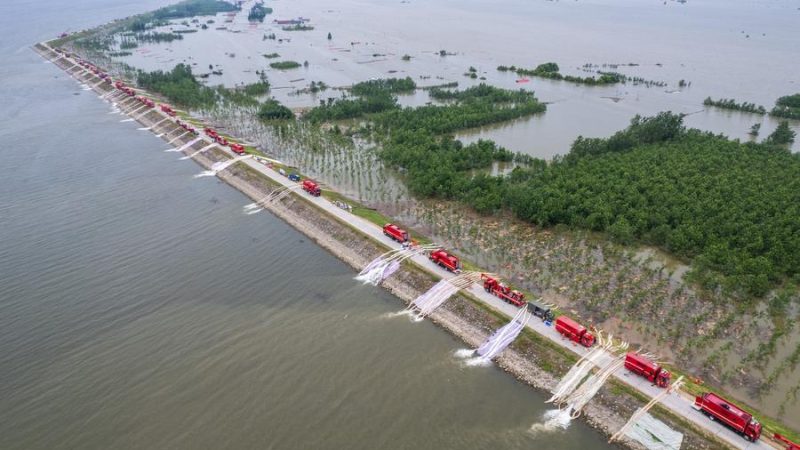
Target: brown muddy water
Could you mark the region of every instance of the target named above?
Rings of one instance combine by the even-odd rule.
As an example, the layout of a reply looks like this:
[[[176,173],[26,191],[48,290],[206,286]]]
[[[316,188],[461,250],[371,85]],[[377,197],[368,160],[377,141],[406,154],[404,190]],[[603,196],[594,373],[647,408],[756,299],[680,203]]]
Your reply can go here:
[[[244,215],[241,207],[250,200],[213,178],[193,178],[202,168],[167,152],[165,143],[118,114],[53,65],[46,63],[27,46],[69,28],[83,28],[164,4],[158,1],[94,0],[75,2],[44,0],[35,10],[24,4],[5,2],[0,9],[0,52],[6,64],[0,65],[0,106],[3,170],[0,180],[0,449],[250,448],[399,448],[608,448],[604,438],[578,421],[565,430],[531,432],[546,411],[544,396],[494,368],[466,368],[452,354],[463,345],[432,324],[386,319],[383,315],[403,308],[398,300],[379,289],[356,285],[351,269],[269,214]]]

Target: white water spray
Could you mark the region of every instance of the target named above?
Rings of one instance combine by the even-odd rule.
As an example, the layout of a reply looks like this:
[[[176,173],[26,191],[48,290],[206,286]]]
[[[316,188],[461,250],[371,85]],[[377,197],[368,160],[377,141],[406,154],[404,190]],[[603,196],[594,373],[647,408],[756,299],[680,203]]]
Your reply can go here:
[[[512,343],[524,328],[531,316],[529,311],[524,305],[516,314],[510,322],[494,332],[476,351],[479,356],[470,361],[466,361],[468,365],[489,365],[490,361]]]
[[[185,135],[190,133],[189,131],[185,131],[185,132],[180,134],[169,141],[168,142],[169,146],[170,145],[177,141],[185,136]]]
[[[131,122],[135,119],[131,118],[126,119],[120,120],[120,123],[129,122]]]
[[[212,143],[193,153],[179,158],[181,160],[186,160],[190,159],[199,154],[215,146],[216,144],[217,143]],[[170,151],[180,151],[178,150],[167,150]]]
[[[407,308],[417,313],[415,321],[420,321],[429,315],[445,302],[449,298],[460,290],[468,287],[480,278],[480,273],[474,272],[466,272],[449,279],[443,279],[426,292],[413,301]]]
[[[397,249],[384,253],[369,263],[355,278],[358,281],[376,286],[399,269],[402,262],[407,259],[418,255],[427,250],[433,249],[439,247],[432,245],[420,246]]]
[[[597,347],[586,354],[575,364],[561,380],[553,391],[553,395],[547,402],[553,402],[568,413],[571,418],[579,418],[582,409],[596,394],[609,377],[623,364],[624,360],[620,352],[624,353],[628,346],[627,342],[621,342],[615,346],[612,335],[606,339],[602,338],[602,333],[598,333],[598,342]],[[589,375],[591,371],[597,365],[598,371],[594,374]]]
[[[169,118],[164,118],[152,125],[150,126],[152,127],[149,128],[154,129],[159,125],[165,121],[169,120]]]
[[[555,409],[553,410],[549,410],[544,413],[542,422],[533,424],[529,431],[534,434],[551,433],[567,429],[572,420],[569,410],[564,410]]]
[[[191,146],[202,139],[201,137],[198,137],[193,140],[181,146],[181,147],[169,149],[165,150],[165,152],[180,152],[187,148]],[[213,146],[213,144],[210,145]]]
[[[246,159],[250,157],[250,155],[244,155],[224,161],[220,161],[213,164],[210,170],[204,171],[199,174],[194,175],[194,178],[197,178],[211,176],[216,176],[219,172],[223,171],[235,163],[242,160]]]

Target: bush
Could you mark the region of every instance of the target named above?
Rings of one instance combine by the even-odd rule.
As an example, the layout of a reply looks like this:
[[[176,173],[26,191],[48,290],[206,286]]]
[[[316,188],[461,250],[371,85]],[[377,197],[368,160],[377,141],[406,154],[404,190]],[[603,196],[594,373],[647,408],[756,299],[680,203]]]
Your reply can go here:
[[[294,114],[291,110],[274,99],[270,99],[262,104],[257,114],[260,119],[265,120],[291,120],[295,118]]]

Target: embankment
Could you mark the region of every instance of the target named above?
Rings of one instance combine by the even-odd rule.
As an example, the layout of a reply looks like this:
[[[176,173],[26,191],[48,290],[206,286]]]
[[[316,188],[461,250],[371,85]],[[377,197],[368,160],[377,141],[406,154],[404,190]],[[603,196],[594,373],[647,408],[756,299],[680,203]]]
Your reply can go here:
[[[373,259],[388,250],[383,244],[369,238],[348,224],[330,215],[298,194],[292,194],[276,202],[261,205],[357,270],[362,268]],[[521,381],[548,392],[576,360],[575,355],[530,330],[526,330],[496,361],[498,365]],[[157,111],[141,107],[139,101],[113,90],[110,83],[104,82],[44,46],[37,45],[38,52],[115,104],[124,113],[128,114],[175,147],[182,147],[196,138]],[[470,347],[476,347],[495,329],[506,322],[508,318],[472,296],[461,292],[432,314],[430,319],[464,341]],[[643,395],[617,381],[610,381],[584,409],[584,416],[589,424],[608,435],[619,429],[636,409],[646,403]],[[254,201],[262,199],[276,188],[277,182],[243,163],[238,162],[215,175]],[[394,275],[381,285],[407,304],[432,286],[438,277],[408,262]],[[676,416],[663,409],[657,409],[654,414],[672,427],[685,433],[684,448],[698,449],[727,448],[724,444],[692,425],[689,420]],[[203,140],[199,140],[181,151],[206,169],[211,169],[214,163],[230,159],[231,155],[227,150]],[[642,448],[639,444],[626,440],[625,445],[634,448]]]

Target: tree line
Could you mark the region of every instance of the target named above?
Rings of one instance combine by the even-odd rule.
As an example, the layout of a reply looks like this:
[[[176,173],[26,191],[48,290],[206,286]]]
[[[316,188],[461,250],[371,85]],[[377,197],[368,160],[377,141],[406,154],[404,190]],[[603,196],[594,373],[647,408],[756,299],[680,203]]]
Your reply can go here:
[[[719,108],[728,109],[746,112],[763,115],[767,112],[766,107],[747,102],[738,103],[733,99],[723,99],[715,100],[708,96],[703,103],[706,106],[713,106]]]
[[[498,66],[497,70],[502,72],[509,71],[514,72],[520,76],[533,76],[537,77],[557,80],[561,80],[578,84],[597,85],[605,85],[614,84],[626,81],[627,77],[622,74],[614,72],[601,72],[599,77],[589,76],[591,77],[581,77],[561,74],[559,66],[555,62],[542,63],[534,69],[519,68],[515,66]]]

